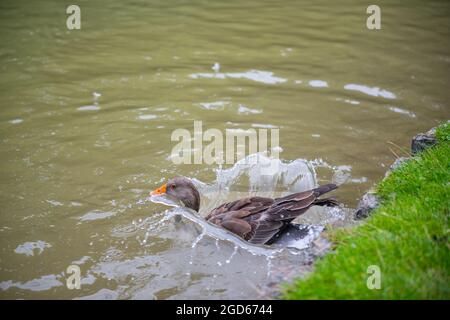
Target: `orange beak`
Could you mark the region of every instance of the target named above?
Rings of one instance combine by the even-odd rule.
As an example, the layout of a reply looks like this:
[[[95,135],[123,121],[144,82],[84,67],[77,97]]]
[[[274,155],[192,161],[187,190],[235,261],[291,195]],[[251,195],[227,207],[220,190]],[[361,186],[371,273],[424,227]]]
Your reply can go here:
[[[166,184],[162,185],[161,187],[154,190],[149,194],[152,196],[165,194],[166,192]]]

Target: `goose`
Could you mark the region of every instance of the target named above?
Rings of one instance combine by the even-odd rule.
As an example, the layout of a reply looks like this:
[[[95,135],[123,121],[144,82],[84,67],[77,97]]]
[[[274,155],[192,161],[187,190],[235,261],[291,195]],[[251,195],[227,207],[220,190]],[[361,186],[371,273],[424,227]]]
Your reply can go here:
[[[287,226],[296,218],[307,211],[311,206],[335,206],[339,204],[334,198],[319,198],[320,196],[337,188],[336,184],[326,184],[310,190],[291,194],[280,198],[272,198],[253,196],[225,203],[212,210],[205,218],[205,220],[217,226],[225,229],[245,240],[250,243],[259,245],[270,244],[285,231]],[[182,202],[184,206],[198,212],[200,207],[200,194],[191,180],[185,177],[176,177],[169,180],[160,187],[150,192],[150,196],[168,195]]]

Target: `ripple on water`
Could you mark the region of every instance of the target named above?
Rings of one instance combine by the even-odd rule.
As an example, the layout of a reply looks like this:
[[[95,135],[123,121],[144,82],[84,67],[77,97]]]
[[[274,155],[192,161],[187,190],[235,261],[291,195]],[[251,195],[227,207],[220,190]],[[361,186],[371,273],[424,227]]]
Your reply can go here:
[[[257,128],[272,129],[279,128],[279,126],[277,126],[270,124],[265,124],[256,123],[252,124],[252,127]]]
[[[152,120],[157,118],[157,116],[152,114],[143,114],[145,115],[140,115],[137,117],[141,120]]]
[[[60,202],[55,200],[46,200],[46,202],[47,202],[53,206],[63,206],[63,203]]]
[[[312,80],[308,82],[311,87],[322,88],[328,87],[328,83],[326,81],[320,80]]]
[[[412,112],[398,107],[390,106],[389,105],[388,109],[393,112],[401,114],[406,115],[412,118],[416,118],[416,114]]]
[[[197,104],[202,108],[208,110],[223,110],[229,103],[230,102],[222,101],[216,101],[214,102],[204,102]]]
[[[344,86],[344,89],[349,90],[357,91],[371,96],[378,97],[382,97],[388,99],[396,99],[396,95],[393,93],[389,91],[375,87],[369,87],[364,85],[356,84],[348,84]]]
[[[260,109],[253,109],[241,104],[239,104],[238,109],[238,113],[241,114],[261,114],[263,111]]]
[[[218,73],[220,72],[212,73],[199,73],[191,74],[190,77],[194,79],[205,78],[209,78],[224,79],[228,78],[237,79],[245,79],[261,83],[270,84],[276,84],[283,83],[287,82],[287,79],[279,77],[274,76],[273,72],[256,70],[251,70],[246,72],[236,73]]]
[[[85,214],[78,219],[81,221],[89,221],[103,219],[110,217],[115,215],[117,213],[114,211],[108,211],[94,210]]]
[[[97,105],[88,105],[84,106],[81,106],[76,109],[79,111],[95,111],[100,110],[100,107]]]
[[[19,124],[23,122],[23,119],[17,118],[18,119],[13,119],[9,121],[8,122],[12,124]]]
[[[359,105],[360,103],[360,102],[356,100],[346,99],[345,98],[344,102],[354,105]]]

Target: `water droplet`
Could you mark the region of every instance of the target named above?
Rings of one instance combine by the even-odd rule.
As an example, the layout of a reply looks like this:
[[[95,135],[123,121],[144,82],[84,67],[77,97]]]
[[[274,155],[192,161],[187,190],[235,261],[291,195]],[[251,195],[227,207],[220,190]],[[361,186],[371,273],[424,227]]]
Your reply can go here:
[[[220,65],[217,61],[216,64],[215,62],[211,69],[216,72],[219,72],[220,70]]]
[[[19,124],[23,122],[23,119],[17,118],[19,119],[14,119],[9,121],[9,123],[14,124]]]

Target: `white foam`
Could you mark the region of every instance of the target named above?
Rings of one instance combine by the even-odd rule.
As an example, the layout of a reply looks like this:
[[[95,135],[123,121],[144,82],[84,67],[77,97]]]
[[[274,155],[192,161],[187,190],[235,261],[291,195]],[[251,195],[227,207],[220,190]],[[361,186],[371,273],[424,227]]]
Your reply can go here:
[[[15,249],[15,253],[19,254],[23,254],[27,256],[34,256],[36,249],[38,255],[42,253],[43,252],[45,248],[50,248],[51,246],[50,244],[44,241],[38,240],[39,241],[31,242],[26,242],[20,245]]]

